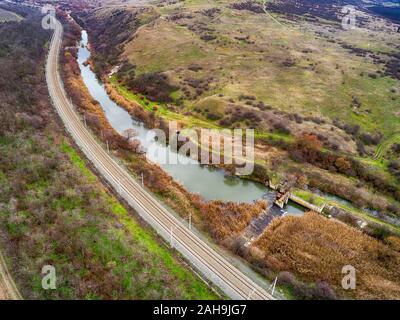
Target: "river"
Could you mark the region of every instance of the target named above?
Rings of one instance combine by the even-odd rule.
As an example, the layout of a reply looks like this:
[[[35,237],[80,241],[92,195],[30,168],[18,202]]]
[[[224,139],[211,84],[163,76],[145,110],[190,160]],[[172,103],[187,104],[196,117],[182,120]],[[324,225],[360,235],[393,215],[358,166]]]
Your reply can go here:
[[[172,152],[169,147],[156,143],[148,142],[149,129],[144,126],[142,122],[133,119],[127,111],[115,103],[108,95],[103,84],[91,69],[89,65],[84,65],[90,56],[90,52],[87,47],[88,41],[88,36],[86,31],[82,31],[82,37],[78,52],[78,61],[83,80],[93,98],[99,102],[111,126],[118,132],[122,134],[126,129],[134,129],[138,134],[136,138],[140,141],[146,153],[147,158],[151,161],[160,165],[173,179],[181,184],[189,191],[200,195],[207,200],[217,200],[249,203],[262,198],[269,199],[273,198],[274,192],[261,184],[236,177],[227,176],[223,170],[207,166],[202,166],[196,161],[185,156],[177,155],[179,160],[177,164],[167,164],[159,162],[155,154],[165,152],[168,154]],[[304,213],[305,209],[292,203],[289,203],[285,209],[289,214],[300,215]],[[189,164],[184,164],[186,160]]]

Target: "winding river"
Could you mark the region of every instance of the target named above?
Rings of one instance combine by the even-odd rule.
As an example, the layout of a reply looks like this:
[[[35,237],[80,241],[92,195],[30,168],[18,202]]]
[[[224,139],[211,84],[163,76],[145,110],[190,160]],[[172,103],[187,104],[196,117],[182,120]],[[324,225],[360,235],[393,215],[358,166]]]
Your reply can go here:
[[[145,150],[147,158],[154,163],[158,164],[176,181],[180,183],[190,192],[200,194],[205,200],[217,200],[239,202],[252,202],[260,198],[272,199],[275,193],[261,184],[235,177],[225,175],[223,170],[201,165],[197,162],[185,156],[178,155],[178,164],[168,164],[160,163],[155,155],[159,152],[166,152],[167,154],[172,152],[169,147],[158,144],[148,140],[150,130],[143,125],[143,123],[132,118],[130,114],[124,109],[116,104],[108,95],[102,83],[91,69],[89,65],[84,65],[90,56],[90,52],[87,47],[88,41],[88,35],[86,31],[82,31],[82,37],[78,52],[78,62],[83,80],[91,95],[99,102],[105,113],[106,117],[113,128],[120,133],[128,129],[134,129],[138,134],[136,138],[140,141]],[[303,208],[292,203],[289,203],[285,210],[290,214],[298,215],[304,212]]]

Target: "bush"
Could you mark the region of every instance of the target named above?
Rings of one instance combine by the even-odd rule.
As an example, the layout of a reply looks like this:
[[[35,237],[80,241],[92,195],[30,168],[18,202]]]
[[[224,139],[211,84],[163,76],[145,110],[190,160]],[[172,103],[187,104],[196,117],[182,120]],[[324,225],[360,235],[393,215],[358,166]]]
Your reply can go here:
[[[394,161],[390,161],[388,165],[388,168],[391,174],[395,176],[400,178],[400,160],[392,160]]]
[[[354,136],[359,132],[360,128],[360,126],[358,125],[345,124],[343,130],[344,128],[345,132],[349,134]]]
[[[207,119],[211,120],[215,121],[213,120],[218,120],[222,118],[223,117],[219,114],[215,112],[214,112],[210,111],[212,112],[207,113]]]
[[[177,87],[170,84],[169,83],[166,75],[159,73],[145,73],[147,74],[142,74],[134,80],[132,81],[132,85],[131,89],[147,96],[147,98],[153,101],[162,102],[172,102],[170,94],[178,89]]]
[[[296,279],[296,276],[290,272],[286,271],[278,274],[278,284],[284,286],[288,287],[298,299],[317,300],[315,299],[326,300],[336,300],[337,297],[334,291],[328,283],[318,280],[314,286],[306,284]]]
[[[291,131],[284,122],[281,121],[279,122],[274,123],[273,128],[274,126],[274,129],[280,133],[285,134],[290,134],[291,132]]]
[[[400,154],[400,144],[394,144],[392,147],[392,151],[397,154]]]
[[[363,142],[367,145],[375,145],[379,144],[382,138],[382,136],[381,134],[377,134],[363,133],[360,137]]]
[[[240,10],[247,10],[256,13],[264,13],[264,11],[262,5],[256,2],[255,2],[247,0],[240,2],[236,2],[230,5],[233,9]]]

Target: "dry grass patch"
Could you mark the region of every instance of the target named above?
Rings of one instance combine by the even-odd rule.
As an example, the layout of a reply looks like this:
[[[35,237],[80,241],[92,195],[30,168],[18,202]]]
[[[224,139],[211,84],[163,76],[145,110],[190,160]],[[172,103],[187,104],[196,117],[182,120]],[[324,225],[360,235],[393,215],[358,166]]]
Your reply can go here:
[[[310,212],[303,217],[288,217],[275,220],[268,228],[265,234],[253,245],[262,252],[262,260],[267,266],[280,271],[289,271],[308,281],[326,281],[339,292],[343,295],[363,299],[400,299],[400,248],[398,239],[393,238],[385,243],[380,242],[353,229],[335,221],[329,220],[315,213]],[[351,265],[356,268],[357,276],[356,290],[344,292],[340,285],[344,275],[341,272],[344,265]]]

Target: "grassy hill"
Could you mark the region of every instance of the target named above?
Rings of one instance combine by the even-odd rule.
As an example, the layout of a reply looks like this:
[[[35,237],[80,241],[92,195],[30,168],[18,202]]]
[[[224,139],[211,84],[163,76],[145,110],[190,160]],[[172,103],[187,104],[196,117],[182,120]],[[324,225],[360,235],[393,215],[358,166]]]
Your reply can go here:
[[[382,134],[384,138],[388,138],[399,129],[400,86],[398,69],[399,58],[397,54],[400,37],[393,24],[360,12],[357,30],[343,30],[338,16],[340,11],[336,6],[329,16],[312,15],[306,10],[293,11],[297,1],[282,1],[270,3],[266,15],[258,1],[212,1],[197,0],[173,2],[152,1],[146,6],[107,7],[97,10],[90,20],[98,22],[104,20],[109,25],[123,18],[134,17],[134,24],[130,24],[115,38],[115,33],[107,30],[101,41],[103,50],[111,63],[108,67],[125,62],[127,72],[119,72],[116,77],[133,91],[137,89],[131,79],[147,74],[162,73],[176,90],[168,92],[173,102],[179,105],[178,111],[183,114],[191,113],[196,117],[232,127],[251,126],[264,131],[278,131],[283,127],[294,135],[312,131],[325,137],[330,145],[351,153],[357,153],[356,142],[363,143],[361,134]],[[254,121],[247,121],[239,116],[233,118],[228,115],[237,107],[255,114]],[[215,114],[212,107],[206,108],[210,97],[219,106]],[[105,45],[107,36],[113,35],[113,45],[107,50]],[[350,125],[360,127],[359,134],[351,133]],[[367,147],[372,155],[374,147]]]

